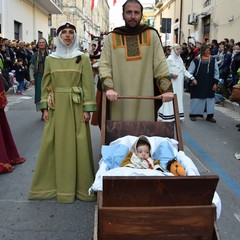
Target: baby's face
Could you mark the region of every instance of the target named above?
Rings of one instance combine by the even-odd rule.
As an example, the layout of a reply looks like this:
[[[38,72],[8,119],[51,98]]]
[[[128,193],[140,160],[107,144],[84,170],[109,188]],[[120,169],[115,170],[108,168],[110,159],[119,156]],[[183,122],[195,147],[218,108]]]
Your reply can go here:
[[[146,159],[150,157],[150,151],[148,146],[147,145],[143,145],[138,147],[137,148],[137,156],[141,159]]]

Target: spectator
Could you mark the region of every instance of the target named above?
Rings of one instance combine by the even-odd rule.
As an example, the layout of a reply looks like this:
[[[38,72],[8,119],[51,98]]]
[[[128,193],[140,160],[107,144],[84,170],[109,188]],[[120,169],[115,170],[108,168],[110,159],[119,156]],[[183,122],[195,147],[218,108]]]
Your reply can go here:
[[[236,83],[237,85],[238,79],[239,81],[239,76],[237,72],[240,67],[240,42],[239,42],[237,43],[236,43],[235,47],[235,51],[232,61],[231,65],[231,69],[233,81],[233,87]]]
[[[16,55],[17,59],[22,59],[23,61],[24,66],[27,66],[28,64],[28,54],[26,49],[25,42],[21,41],[18,44],[17,52]]]
[[[195,47],[193,51],[196,58],[199,54],[200,52],[200,50],[202,43],[198,42],[197,42]]]
[[[22,59],[23,63],[23,64],[26,68],[27,69],[25,77],[26,80],[30,81],[29,70],[28,72],[29,58],[29,54],[26,48],[25,42],[21,41],[18,43],[18,47],[16,55],[17,59]]]
[[[25,82],[25,78],[27,70],[23,63],[23,60],[22,59],[18,59],[15,65],[15,71],[16,81],[18,82],[17,91],[16,93],[20,95],[23,95],[23,93]]]
[[[224,54],[224,50],[225,42],[223,41],[222,40],[219,44],[218,58],[217,62],[219,67],[221,65],[223,60]]]
[[[167,62],[170,73],[171,79],[172,77],[173,92],[177,94],[180,121],[181,120],[183,123],[184,119],[183,96],[184,77],[186,77],[189,79],[193,80],[194,78],[186,69],[183,62],[181,57],[180,56],[181,52],[181,48],[179,44],[174,44],[172,48],[171,55],[167,58]],[[173,108],[173,104],[170,102],[165,102],[167,103],[163,103],[158,112],[158,121],[175,121]]]
[[[101,53],[99,47],[94,43],[92,43],[91,47],[92,47],[89,51],[89,56],[91,61],[93,74],[93,79],[94,83],[96,83],[98,78],[98,71],[99,61]]]
[[[170,46],[166,46],[163,48],[165,57],[168,58],[171,54],[171,47]]]
[[[231,53],[233,50],[234,45],[235,47],[235,40],[234,39],[230,39],[229,41],[230,49]]]
[[[229,44],[229,39],[228,38],[224,38],[224,42],[225,44]]]
[[[33,41],[31,42],[32,50],[34,53],[38,50],[37,47],[36,41]]]
[[[210,54],[218,60],[219,48],[219,47],[218,43],[216,39],[213,39],[211,43],[211,45]]]
[[[223,93],[224,97],[229,98],[230,94],[229,89],[233,86],[229,86],[229,84],[227,80],[230,72],[230,67],[232,59],[232,55],[230,51],[230,45],[226,44],[224,46],[223,53],[223,57],[220,67],[219,65],[220,78],[224,80],[224,86]]]
[[[203,117],[205,110],[207,114],[206,120],[213,123],[217,123],[214,117],[215,93],[217,86],[219,78],[219,72],[217,62],[210,54],[210,48],[206,45],[202,45],[200,52],[200,56],[194,59],[190,64],[189,71],[195,78],[192,82],[190,93],[190,99],[191,97],[190,106],[190,120],[196,121],[196,117]]]
[[[6,50],[6,46],[4,45],[0,45],[0,57],[2,64],[1,70],[3,77],[7,80],[5,81],[9,82],[9,73],[12,68],[13,65],[12,64],[10,57],[8,57]]]
[[[191,43],[188,47],[188,52],[187,56],[185,60],[185,67],[188,68],[191,62],[195,57],[194,51],[194,47]]]
[[[185,64],[187,56],[188,56],[188,48],[187,43],[182,43],[181,47],[182,49],[182,51],[180,55],[184,63]]]
[[[202,44],[204,45],[208,45],[209,44],[209,40],[206,36],[204,39],[203,37]]]
[[[48,47],[47,42],[45,38],[40,38],[38,41],[37,45],[38,49],[34,54],[30,62],[30,76],[31,82],[35,87],[35,99],[34,103],[36,104],[36,110],[38,111],[42,110],[40,108],[41,92],[41,88],[42,78],[44,72],[45,60],[48,55]],[[43,111],[42,113],[42,121],[43,119]]]

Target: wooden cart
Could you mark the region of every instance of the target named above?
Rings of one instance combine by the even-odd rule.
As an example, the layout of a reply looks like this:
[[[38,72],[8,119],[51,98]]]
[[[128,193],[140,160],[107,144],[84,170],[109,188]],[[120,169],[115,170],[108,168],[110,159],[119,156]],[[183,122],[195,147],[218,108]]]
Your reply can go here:
[[[93,240],[155,240],[159,239],[166,240],[218,240],[220,239],[215,222],[216,214],[216,208],[212,201],[215,190],[219,179],[218,176],[212,175],[210,176],[162,177],[157,176],[125,177],[103,177],[103,191],[98,193],[98,199],[95,211],[94,232]],[[180,126],[176,94],[173,102],[175,118],[175,122],[123,121],[113,121],[107,118],[107,107],[105,94],[103,93],[102,107],[101,142],[105,145],[118,138],[128,135],[141,136],[139,135],[168,137],[177,139],[179,143],[179,150],[183,150],[183,144]],[[152,99],[156,100],[158,97],[144,97],[144,99]],[[139,97],[119,97],[122,98],[141,98]]]

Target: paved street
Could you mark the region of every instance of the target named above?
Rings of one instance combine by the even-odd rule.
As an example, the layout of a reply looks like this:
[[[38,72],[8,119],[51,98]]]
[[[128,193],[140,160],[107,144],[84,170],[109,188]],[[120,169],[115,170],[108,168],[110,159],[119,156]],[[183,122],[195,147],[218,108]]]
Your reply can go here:
[[[27,158],[27,161],[21,165],[18,165],[12,173],[0,175],[1,186],[0,191],[0,209],[1,213],[0,224],[0,240],[13,240],[17,239],[24,240],[73,240],[77,239],[86,240],[90,240],[93,235],[94,209],[96,203],[88,203],[77,201],[72,204],[58,204],[55,200],[43,201],[29,201],[27,198],[28,192],[36,162],[41,140],[42,132],[44,123],[40,120],[41,114],[36,112],[33,98],[34,94],[33,87],[31,87],[26,91],[24,96],[20,96],[12,93],[8,93],[8,99],[7,116],[17,146],[21,155]],[[239,150],[239,133],[234,125],[240,122],[240,112],[231,110],[234,106],[230,105],[227,107],[221,106],[216,106],[216,115],[217,123],[213,124],[202,119],[192,122],[187,117],[189,110],[189,96],[186,92],[184,96],[185,112],[186,117],[185,122],[181,124],[184,141],[184,148],[186,153],[195,163],[202,174],[215,174],[219,175],[220,179],[217,190],[222,200],[222,213],[218,225],[221,239],[225,240],[238,240],[239,232],[238,228],[240,220],[240,180],[239,176],[240,166],[240,161],[234,157],[234,153]],[[93,145],[95,168],[98,169],[98,164],[100,149],[100,133],[98,128],[91,126]]]

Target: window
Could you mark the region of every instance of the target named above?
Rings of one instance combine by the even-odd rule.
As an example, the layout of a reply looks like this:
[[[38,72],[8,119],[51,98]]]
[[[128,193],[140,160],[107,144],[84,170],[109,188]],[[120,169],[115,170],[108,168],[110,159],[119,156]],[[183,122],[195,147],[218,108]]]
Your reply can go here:
[[[40,31],[38,31],[38,39],[42,38],[43,37],[43,33]]]
[[[19,40],[22,38],[22,23],[15,21],[14,22],[14,39]]]
[[[48,16],[48,26],[52,26],[52,15],[50,13]]]

